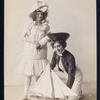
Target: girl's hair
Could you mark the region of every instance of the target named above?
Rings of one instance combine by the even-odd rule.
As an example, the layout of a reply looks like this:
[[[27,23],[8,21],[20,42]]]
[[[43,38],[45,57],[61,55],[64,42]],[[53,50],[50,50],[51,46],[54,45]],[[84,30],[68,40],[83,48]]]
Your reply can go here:
[[[37,12],[42,12],[43,16],[42,21],[47,17],[48,13],[49,12],[43,12],[39,10],[37,11],[35,10],[34,12],[30,13],[29,17],[33,19],[34,22],[36,19]]]
[[[54,44],[57,43],[58,43],[64,47],[64,49],[67,45],[66,41],[59,40],[57,41],[51,41],[51,45],[53,49],[54,48]]]

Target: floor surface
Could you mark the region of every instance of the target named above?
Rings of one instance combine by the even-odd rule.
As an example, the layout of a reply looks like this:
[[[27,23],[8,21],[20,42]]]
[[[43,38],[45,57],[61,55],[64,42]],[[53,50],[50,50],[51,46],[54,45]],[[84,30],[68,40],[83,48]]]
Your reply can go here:
[[[23,88],[24,90],[23,86],[5,86],[4,91],[5,91],[4,94],[4,100],[19,100],[20,96],[21,98],[23,94]],[[83,94],[81,99],[79,100],[97,100],[96,97],[96,83],[83,83],[82,88],[82,94]],[[33,97],[35,98],[31,98],[28,100],[43,100],[43,98],[37,98]],[[45,100],[47,100],[46,98]]]

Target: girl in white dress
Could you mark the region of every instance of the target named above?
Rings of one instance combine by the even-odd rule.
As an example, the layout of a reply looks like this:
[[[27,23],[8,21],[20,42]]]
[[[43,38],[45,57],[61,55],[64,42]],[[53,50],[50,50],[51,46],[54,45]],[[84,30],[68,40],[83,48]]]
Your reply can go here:
[[[24,31],[22,35],[22,40],[24,41],[24,45],[23,58],[21,62],[17,68],[16,70],[17,72],[22,74],[26,76],[25,80],[24,91],[24,96],[20,99],[23,100],[27,100],[28,96],[27,97],[29,89],[32,77],[33,75],[36,79],[37,82],[38,77],[39,77],[46,66],[48,62],[47,57],[47,48],[46,44],[48,41],[48,37],[46,36],[49,32],[50,28],[48,24],[46,19],[48,12],[48,5],[40,1],[39,1],[33,5],[31,11],[31,13],[29,15],[30,20],[25,24]]]

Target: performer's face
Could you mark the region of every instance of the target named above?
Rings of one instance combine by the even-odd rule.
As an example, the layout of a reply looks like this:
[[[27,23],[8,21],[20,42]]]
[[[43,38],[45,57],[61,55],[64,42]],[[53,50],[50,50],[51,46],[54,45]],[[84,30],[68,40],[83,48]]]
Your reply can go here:
[[[54,42],[54,50],[59,53],[63,53],[61,52],[65,49],[64,48],[60,43],[56,42],[55,44]]]
[[[43,13],[41,12],[37,12],[36,19],[37,20],[41,21],[43,18]]]

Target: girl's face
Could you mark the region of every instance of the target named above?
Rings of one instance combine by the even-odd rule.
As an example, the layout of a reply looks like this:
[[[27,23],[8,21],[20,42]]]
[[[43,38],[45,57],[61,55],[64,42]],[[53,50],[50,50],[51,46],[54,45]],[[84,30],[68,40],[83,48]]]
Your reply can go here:
[[[65,49],[64,48],[60,43],[56,42],[55,44],[54,42],[54,50],[58,53],[63,53],[61,52]]]
[[[43,17],[43,13],[41,12],[37,12],[36,19],[36,20],[41,21],[42,21]]]

